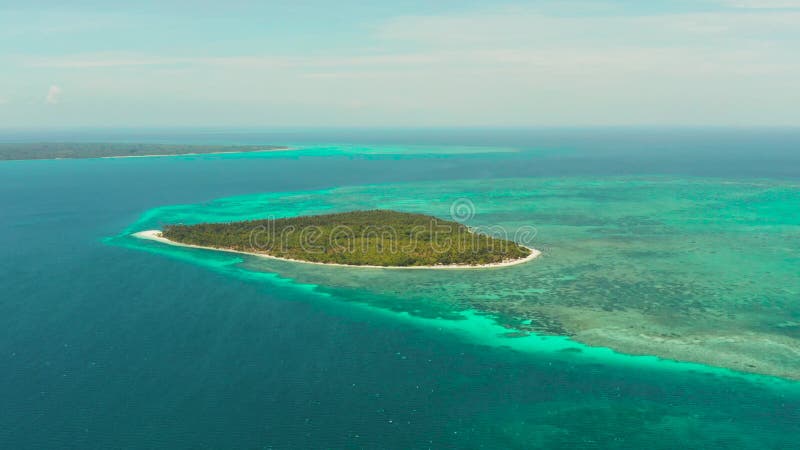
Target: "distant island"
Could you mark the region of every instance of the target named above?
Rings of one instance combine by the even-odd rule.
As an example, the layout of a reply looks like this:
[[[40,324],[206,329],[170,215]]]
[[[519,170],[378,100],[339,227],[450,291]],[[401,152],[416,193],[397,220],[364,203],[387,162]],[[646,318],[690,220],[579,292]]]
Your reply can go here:
[[[508,240],[496,238],[476,232],[463,224],[426,215],[384,210],[370,210],[286,218],[245,221],[228,223],[204,223],[192,225],[166,225],[163,230],[151,230],[135,233],[136,237],[160,241],[168,244],[236,252],[287,260],[323,264],[369,267],[426,268],[456,268],[508,266],[525,262],[537,257],[540,252]]]
[[[269,145],[203,145],[181,144],[129,143],[0,143],[0,160],[26,160],[59,159],[109,158],[118,157],[174,156],[181,155],[226,153],[257,152],[286,150],[290,147]]]

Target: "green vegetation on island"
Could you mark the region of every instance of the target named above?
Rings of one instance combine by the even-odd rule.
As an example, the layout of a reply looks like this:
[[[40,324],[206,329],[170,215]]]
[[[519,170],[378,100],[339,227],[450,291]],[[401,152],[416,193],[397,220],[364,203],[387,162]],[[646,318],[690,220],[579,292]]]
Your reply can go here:
[[[203,145],[181,144],[129,143],[64,143],[52,142],[50,143],[0,143],[0,160],[74,159],[113,157],[152,156],[163,156],[191,154],[228,153],[270,151],[285,150],[289,147],[268,145]]]
[[[432,216],[384,210],[370,210],[289,218],[258,220],[227,223],[204,223],[193,225],[166,225],[162,234],[164,238],[184,244],[268,255],[281,258],[333,264],[412,267],[417,266],[496,264],[524,258],[531,254],[531,250],[514,242],[475,232],[461,223],[443,220]]]

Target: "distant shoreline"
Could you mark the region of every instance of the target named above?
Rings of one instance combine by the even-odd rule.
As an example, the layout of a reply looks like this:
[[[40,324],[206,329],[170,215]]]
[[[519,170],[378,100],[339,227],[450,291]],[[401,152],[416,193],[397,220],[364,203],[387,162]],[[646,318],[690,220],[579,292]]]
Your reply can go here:
[[[266,258],[283,261],[308,264],[354,268],[400,269],[431,269],[438,270],[442,269],[447,270],[474,269],[508,267],[526,263],[535,259],[541,255],[541,251],[526,246],[531,252],[528,256],[519,259],[497,263],[477,265],[456,264],[446,265],[412,266],[390,266],[368,265],[360,265],[329,263],[283,258],[270,255],[264,253],[246,252],[230,249],[194,245],[181,243],[165,238],[161,235],[161,230],[146,230],[131,234],[136,238],[150,240],[174,246],[235,253]]]
[[[221,145],[187,144],[127,143],[77,142],[27,142],[25,143],[0,143],[0,161],[45,160],[136,158],[176,156],[246,153],[275,152],[299,150],[288,146],[278,145]]]

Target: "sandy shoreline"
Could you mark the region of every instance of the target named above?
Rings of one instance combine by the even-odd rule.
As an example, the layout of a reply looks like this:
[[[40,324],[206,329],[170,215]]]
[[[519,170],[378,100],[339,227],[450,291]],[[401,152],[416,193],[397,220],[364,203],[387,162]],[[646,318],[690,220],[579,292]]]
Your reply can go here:
[[[355,268],[399,269],[435,269],[433,270],[446,269],[457,270],[507,267],[526,263],[540,256],[541,252],[533,248],[525,247],[532,251],[527,257],[505,262],[480,265],[459,265],[413,266],[387,266],[365,265],[354,265],[308,261],[277,257],[261,253],[250,252],[246,252],[235,250],[184,244],[164,238],[161,233],[161,230],[146,230],[131,234],[135,237],[155,241],[166,244],[175,246],[236,253],[278,260],[298,263]]]

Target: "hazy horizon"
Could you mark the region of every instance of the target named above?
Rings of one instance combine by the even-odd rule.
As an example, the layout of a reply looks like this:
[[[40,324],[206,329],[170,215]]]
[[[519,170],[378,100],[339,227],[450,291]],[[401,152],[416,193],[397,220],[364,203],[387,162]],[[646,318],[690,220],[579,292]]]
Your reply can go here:
[[[0,5],[0,122],[2,129],[128,127],[354,128],[409,127],[585,127],[606,126],[731,127],[800,127],[798,79],[800,74],[800,2],[793,0],[717,0],[636,2],[621,0],[594,2],[415,1],[390,5],[346,0],[333,9],[321,1],[212,4],[178,1],[119,4],[83,0],[66,7],[54,1]]]

